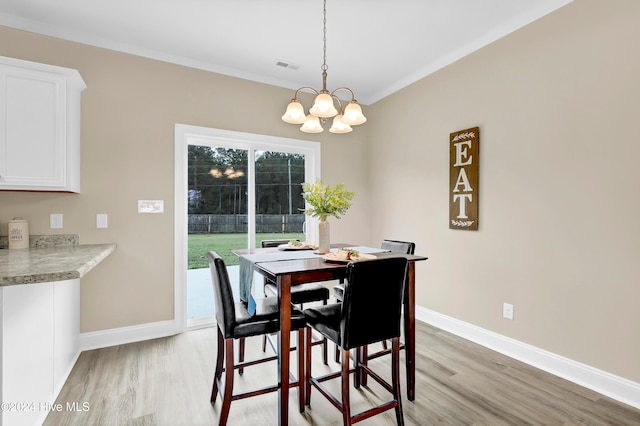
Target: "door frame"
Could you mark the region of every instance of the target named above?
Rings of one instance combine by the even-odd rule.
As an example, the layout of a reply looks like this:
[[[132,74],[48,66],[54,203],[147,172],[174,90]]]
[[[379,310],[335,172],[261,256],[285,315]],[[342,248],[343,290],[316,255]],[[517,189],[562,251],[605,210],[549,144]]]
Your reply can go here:
[[[174,322],[178,333],[188,330],[187,317],[187,285],[188,211],[187,175],[188,171],[188,145],[193,144],[230,147],[249,150],[248,191],[250,200],[254,200],[255,168],[255,150],[292,152],[305,155],[305,181],[310,182],[320,179],[321,159],[321,146],[318,142],[247,133],[175,123],[175,176],[174,199]],[[248,205],[249,247],[255,247],[255,232],[251,232],[255,226],[255,219],[252,224],[251,218],[255,218],[255,202],[250,202]],[[313,226],[314,218],[306,217],[311,226],[306,227],[307,240],[312,241],[316,239],[317,226]]]

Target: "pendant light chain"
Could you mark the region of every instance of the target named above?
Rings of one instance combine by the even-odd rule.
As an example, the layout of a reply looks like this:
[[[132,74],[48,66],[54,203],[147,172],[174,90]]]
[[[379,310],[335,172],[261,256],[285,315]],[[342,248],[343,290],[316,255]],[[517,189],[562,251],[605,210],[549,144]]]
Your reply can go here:
[[[322,87],[320,91],[308,86],[304,86],[297,89],[282,118],[284,122],[292,124],[302,124],[300,130],[306,133],[319,133],[323,131],[323,126],[329,118],[333,117],[333,123],[329,131],[333,133],[347,133],[352,131],[351,126],[363,124],[367,119],[363,114],[360,106],[355,98],[353,91],[347,87],[340,87],[330,92],[327,88],[327,17],[326,0],[323,0],[323,63],[321,67],[322,71]],[[317,94],[313,104],[309,110],[309,114],[306,114],[298,96],[301,91],[309,91]],[[351,95],[351,99],[343,109],[342,102],[335,93],[339,91],[345,91]]]
[[[326,55],[327,47],[327,34],[326,21],[327,23],[326,14],[326,0],[324,0],[323,13],[323,64],[321,68],[324,72],[328,69],[327,63],[326,65],[327,59],[327,53]]]

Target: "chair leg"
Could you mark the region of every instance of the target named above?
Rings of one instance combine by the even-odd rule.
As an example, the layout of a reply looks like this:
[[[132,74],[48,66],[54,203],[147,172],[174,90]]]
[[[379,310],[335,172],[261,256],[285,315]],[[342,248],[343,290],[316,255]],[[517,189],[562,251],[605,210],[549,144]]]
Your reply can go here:
[[[350,391],[349,380],[349,367],[350,357],[349,350],[342,349],[341,352],[342,361],[341,366],[341,373],[342,395],[342,403],[343,425],[351,425],[350,399],[349,395]]]
[[[239,341],[239,345],[238,358],[239,362],[243,362],[244,361],[245,353],[245,338],[240,338]],[[244,369],[245,368],[239,368],[239,375],[243,375]]]
[[[311,357],[312,347],[312,330],[309,326],[305,330],[306,349],[305,354],[305,378],[304,383],[306,390],[305,389],[306,397],[306,405],[310,407],[311,383],[310,379],[311,375],[311,365],[312,361]]]
[[[362,373],[361,362],[363,355],[362,351],[362,347],[358,347],[353,351],[354,355],[354,377],[353,375],[354,387],[356,389],[360,389],[362,382]]]
[[[264,352],[266,352],[267,337],[266,333],[263,337],[262,350]]]
[[[362,365],[367,366],[368,364],[368,345],[365,345],[361,347],[361,355],[359,360]],[[367,378],[367,374],[365,370],[364,369],[360,369],[360,377],[361,385],[366,387],[368,382]]]
[[[403,426],[404,424],[401,397],[401,391],[400,378],[399,365],[400,361],[399,356],[399,338],[395,337],[397,338],[392,339],[392,379],[393,395],[397,402],[397,406],[395,407],[395,411],[398,425]]]
[[[215,403],[219,389],[218,388],[218,382],[221,377],[223,369],[224,353],[224,338],[220,329],[218,327],[217,332],[217,357],[215,370],[214,375],[212,390],[210,402]]]
[[[336,343],[335,348],[335,350],[334,359],[336,363],[340,363],[340,349],[338,345]],[[342,284],[344,283],[344,279],[340,279],[339,281],[341,285]],[[323,304],[326,305],[328,301],[326,299]],[[341,302],[341,300],[337,300],[340,302]],[[326,361],[325,364],[327,364]]]
[[[325,337],[323,337],[322,349],[322,355],[323,363],[324,365],[328,365],[328,345],[327,338]]]
[[[300,328],[297,332],[297,342],[298,378],[299,407],[299,411],[303,414],[307,400],[305,396],[306,389],[307,387],[305,378],[306,378],[305,372],[306,354],[307,352],[305,342],[305,332],[304,328]]]
[[[328,342],[327,338],[323,336],[322,341],[323,341],[322,345],[323,355],[323,363],[324,365],[328,365]],[[329,300],[325,299],[323,301],[323,305],[327,305],[328,301]]]
[[[389,348],[388,347],[386,340],[382,341],[383,350],[384,348],[385,350]]]
[[[225,341],[226,354],[225,377],[224,392],[219,421],[219,426],[223,426],[226,425],[232,400],[234,380],[234,339],[230,338]]]

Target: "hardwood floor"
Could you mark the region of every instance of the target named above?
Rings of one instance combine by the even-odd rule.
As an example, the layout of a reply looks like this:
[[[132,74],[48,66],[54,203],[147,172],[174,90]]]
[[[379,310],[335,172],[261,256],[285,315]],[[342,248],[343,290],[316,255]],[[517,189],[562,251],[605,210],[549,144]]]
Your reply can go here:
[[[416,401],[408,402],[403,381],[403,404],[405,424],[414,425],[640,425],[640,410],[633,408],[418,321],[416,339],[417,344]],[[62,411],[51,411],[44,425],[217,425],[220,400],[213,406],[209,403],[215,354],[215,328],[208,328],[166,338],[83,352],[59,396],[57,403],[62,405]],[[277,393],[232,402],[228,425],[277,425]],[[328,425],[341,424],[341,414],[316,391],[312,393],[311,406],[302,414],[297,412],[297,393],[294,389],[290,395],[290,422],[294,425]],[[243,388],[276,382],[276,363],[246,368],[244,376],[236,376],[236,387]],[[352,388],[353,410],[364,410],[369,402],[387,398],[386,392],[371,380],[370,388],[358,391]],[[362,422],[363,426],[395,424],[395,418],[392,411]],[[247,341],[248,356],[260,356],[261,339],[255,338]],[[382,357],[370,363],[389,378],[389,357]],[[319,347],[314,348],[314,375],[328,369],[320,361]],[[328,368],[339,369],[338,364],[330,360]],[[339,380],[332,390],[339,396]]]

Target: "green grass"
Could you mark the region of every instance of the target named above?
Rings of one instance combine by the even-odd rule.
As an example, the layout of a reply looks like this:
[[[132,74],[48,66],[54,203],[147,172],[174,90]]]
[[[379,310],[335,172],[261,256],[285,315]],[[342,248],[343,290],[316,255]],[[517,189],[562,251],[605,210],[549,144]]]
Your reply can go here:
[[[208,262],[206,257],[206,253],[211,250],[215,251],[224,259],[226,266],[238,265],[239,261],[237,256],[231,253],[232,250],[246,248],[248,239],[247,234],[190,234],[188,237],[188,269],[208,268]],[[272,239],[298,239],[304,242],[304,234],[300,233],[263,233],[255,235],[258,247],[261,240]]]

